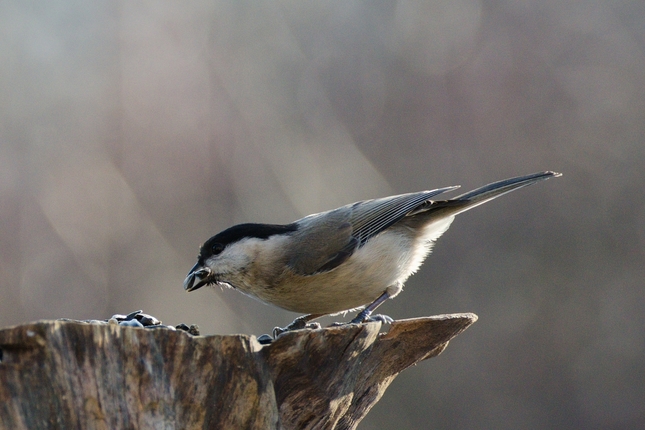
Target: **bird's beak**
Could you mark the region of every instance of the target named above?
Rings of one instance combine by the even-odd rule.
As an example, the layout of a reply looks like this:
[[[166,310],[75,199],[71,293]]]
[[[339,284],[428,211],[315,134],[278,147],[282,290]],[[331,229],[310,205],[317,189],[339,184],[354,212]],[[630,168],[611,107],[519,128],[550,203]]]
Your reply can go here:
[[[189,272],[185,279],[183,284],[184,288],[187,292],[193,291],[202,287],[208,284],[211,273],[210,269],[202,266],[202,265],[199,261]]]

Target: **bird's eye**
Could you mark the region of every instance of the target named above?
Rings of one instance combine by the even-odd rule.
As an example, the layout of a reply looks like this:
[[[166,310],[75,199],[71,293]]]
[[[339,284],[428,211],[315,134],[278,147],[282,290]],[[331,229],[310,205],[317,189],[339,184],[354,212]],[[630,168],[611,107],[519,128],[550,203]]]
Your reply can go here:
[[[215,243],[214,245],[213,243],[211,250],[213,255],[217,255],[223,251],[225,246],[220,243]]]

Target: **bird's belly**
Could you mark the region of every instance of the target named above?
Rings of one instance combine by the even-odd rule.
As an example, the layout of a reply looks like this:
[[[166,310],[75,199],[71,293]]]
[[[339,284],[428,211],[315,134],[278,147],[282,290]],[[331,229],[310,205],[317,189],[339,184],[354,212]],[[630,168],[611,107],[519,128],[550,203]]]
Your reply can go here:
[[[330,272],[308,276],[294,275],[287,278],[283,284],[262,291],[260,299],[291,311],[303,313],[316,313],[324,314],[335,313],[358,308],[372,302],[385,291],[390,284],[387,278],[376,278],[369,276],[362,276],[356,272],[351,272],[344,267]]]
[[[415,264],[416,256],[411,252],[400,252],[401,249],[410,249],[411,243],[405,238],[398,235],[385,236],[372,239],[369,245],[358,249],[345,263],[330,271],[307,276],[303,276],[288,272],[273,286],[258,292],[257,297],[264,301],[295,312],[323,314],[336,313],[357,308],[371,303],[391,286],[402,284],[416,267],[411,268]]]

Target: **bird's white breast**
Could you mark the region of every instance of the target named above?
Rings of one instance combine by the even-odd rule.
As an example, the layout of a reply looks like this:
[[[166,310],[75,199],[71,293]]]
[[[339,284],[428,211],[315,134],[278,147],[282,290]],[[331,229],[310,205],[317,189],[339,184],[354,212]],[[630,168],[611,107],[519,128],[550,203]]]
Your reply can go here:
[[[418,269],[431,249],[432,243],[448,229],[453,218],[450,217],[424,227],[420,234],[404,234],[395,228],[387,230],[374,237],[361,247],[345,262],[331,271],[307,276],[297,275],[288,271],[270,288],[254,292],[256,296],[262,300],[296,312],[307,313],[335,313],[357,308],[369,304],[387,290],[391,296],[397,295],[406,279]]]

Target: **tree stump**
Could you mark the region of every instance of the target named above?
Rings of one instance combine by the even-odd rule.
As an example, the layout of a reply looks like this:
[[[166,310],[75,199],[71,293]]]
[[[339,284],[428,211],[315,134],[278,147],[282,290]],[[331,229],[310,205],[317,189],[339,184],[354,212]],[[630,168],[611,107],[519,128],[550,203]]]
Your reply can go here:
[[[379,333],[381,323],[373,323],[288,332],[269,345],[261,345],[253,335],[192,336],[184,332],[165,329],[150,329],[60,321],[42,321],[0,330],[0,425],[9,429],[354,429],[381,396],[397,374],[413,364],[441,353],[451,339],[477,320],[475,314],[454,314],[395,321],[387,333]]]

